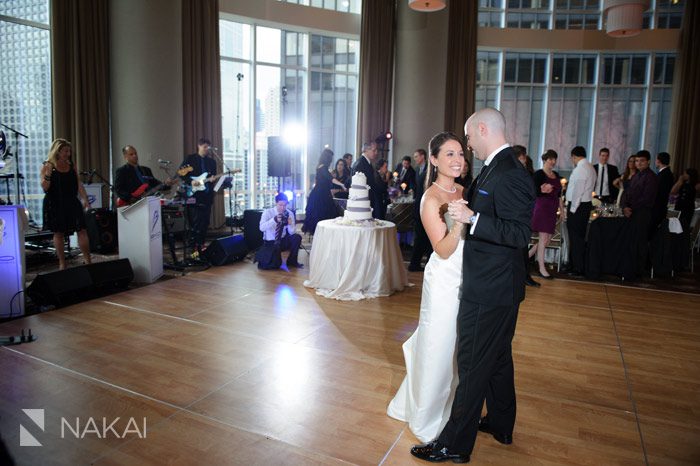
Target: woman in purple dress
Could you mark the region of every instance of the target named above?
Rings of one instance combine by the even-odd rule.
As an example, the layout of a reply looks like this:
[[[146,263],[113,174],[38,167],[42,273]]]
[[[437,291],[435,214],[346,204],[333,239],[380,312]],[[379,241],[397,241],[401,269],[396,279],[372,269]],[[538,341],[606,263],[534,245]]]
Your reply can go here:
[[[559,174],[553,170],[558,156],[554,150],[547,150],[542,156],[543,168],[535,172],[533,177],[537,196],[533,212],[531,225],[532,231],[538,232],[538,242],[529,249],[529,258],[536,254],[539,268],[539,274],[542,278],[549,279],[554,278],[546,270],[544,259],[545,250],[555,231],[557,219],[557,213],[563,208],[560,195],[562,188]]]

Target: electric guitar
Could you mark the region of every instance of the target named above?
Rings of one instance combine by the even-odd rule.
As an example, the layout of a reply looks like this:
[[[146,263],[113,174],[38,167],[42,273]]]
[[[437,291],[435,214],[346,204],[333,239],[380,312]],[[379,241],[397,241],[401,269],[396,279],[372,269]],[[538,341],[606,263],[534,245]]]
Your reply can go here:
[[[230,171],[208,177],[207,178],[208,172],[205,172],[195,177],[191,177],[191,182],[187,189],[187,196],[190,197],[195,193],[206,189],[206,183],[214,182],[221,177],[226,175],[239,173],[243,170],[239,169],[235,169]]]
[[[140,199],[152,195],[161,190],[166,186],[171,185],[177,181],[179,177],[184,176],[194,170],[190,165],[185,165],[177,170],[177,175],[169,179],[162,183],[157,185],[150,189],[148,183],[144,183],[131,193],[130,192],[131,199],[130,201],[126,201],[120,198],[117,199],[117,207],[122,207],[134,203]]]

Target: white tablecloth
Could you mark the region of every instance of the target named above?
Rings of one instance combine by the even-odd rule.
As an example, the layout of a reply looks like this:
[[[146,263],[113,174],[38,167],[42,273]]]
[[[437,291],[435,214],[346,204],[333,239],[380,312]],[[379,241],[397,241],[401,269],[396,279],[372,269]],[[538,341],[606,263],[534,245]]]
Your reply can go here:
[[[333,220],[325,220],[318,223],[314,237],[310,257],[309,280],[304,281],[304,286],[316,289],[319,295],[340,300],[358,300],[390,295],[394,292],[402,290],[409,285],[406,271],[397,239],[396,227],[392,222],[382,221],[378,227],[366,227],[339,225]]]

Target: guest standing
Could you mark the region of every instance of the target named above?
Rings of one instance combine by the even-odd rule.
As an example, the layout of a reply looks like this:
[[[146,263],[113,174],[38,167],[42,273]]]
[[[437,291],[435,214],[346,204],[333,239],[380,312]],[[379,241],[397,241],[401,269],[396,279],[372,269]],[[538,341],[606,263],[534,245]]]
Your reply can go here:
[[[698,182],[698,170],[689,167],[679,176],[678,180],[674,185],[671,191],[671,195],[677,195],[675,206],[675,210],[680,211],[680,215],[679,219],[684,232],[690,232],[690,226],[695,210],[696,186]]]
[[[41,170],[41,186],[45,194],[43,202],[43,229],[53,232],[53,242],[59,262],[59,270],[66,269],[65,252],[64,248],[65,236],[78,232],[78,243],[86,263],[91,264],[89,240],[87,235],[84,211],[90,207],[86,192],[78,176],[77,170],[72,160],[72,146],[67,140],[58,138],[54,140],[50,148],[47,159],[44,163]],[[77,200],[79,194],[81,201]]]
[[[581,146],[575,146],[571,152],[572,163],[575,167],[571,174],[566,192],[567,208],[565,212],[570,243],[570,251],[569,272],[573,275],[582,275],[585,270],[585,237],[592,207],[592,194],[596,179],[595,170],[586,158],[586,150]]]
[[[343,158],[336,160],[335,169],[332,174],[333,176],[332,182],[335,185],[331,191],[333,197],[347,199],[348,191],[351,184],[351,177],[349,168],[346,164],[345,160]]]
[[[599,163],[594,165],[597,176],[595,187],[596,196],[604,203],[611,203],[617,201],[618,190],[614,183],[614,182],[619,176],[618,168],[614,165],[608,163],[610,152],[608,148],[602,148],[599,152]]]
[[[518,160],[526,169],[531,178],[534,174],[532,159],[527,155],[527,151],[525,147],[521,145],[515,145],[512,147]],[[534,280],[530,272],[530,259],[528,247],[524,247],[523,250],[523,258],[525,266],[526,275],[525,282],[526,286],[534,287],[536,288],[541,286],[540,283]]]
[[[613,182],[614,186],[619,190],[616,204],[619,205],[623,191],[629,188],[630,180],[637,172],[636,165],[636,154],[632,154],[634,155],[629,156],[623,174]]]
[[[657,192],[652,209],[652,219],[649,231],[649,238],[651,239],[660,225],[667,216],[669,195],[674,184],[674,176],[669,165],[670,161],[670,155],[666,152],[660,152],[657,156],[655,164],[657,169],[657,182],[658,180]]]
[[[315,185],[309,195],[306,210],[306,217],[302,229],[306,233],[314,234],[318,222],[324,220],[334,218],[338,215],[338,210],[332,198],[331,191],[333,187],[332,176],[330,172],[330,167],[334,153],[329,149],[324,149],[320,156],[316,171]]]
[[[455,178],[455,182],[460,185],[466,189],[468,189],[472,182],[472,176],[471,171],[470,164],[465,155],[464,159],[464,165],[459,176]]]
[[[633,227],[634,241],[633,248],[636,258],[636,271],[638,275],[642,274],[646,266],[648,251],[648,234],[652,216],[652,209],[656,198],[658,183],[656,175],[649,169],[650,153],[645,150],[640,150],[635,157],[637,172],[631,179],[629,188],[625,190],[622,196],[621,203],[625,217],[630,218]]]
[[[374,164],[377,159],[378,154],[376,141],[363,143],[362,154],[355,163],[352,169],[352,173],[353,175],[359,172],[363,173],[365,175],[367,184],[370,190],[369,195],[370,201],[370,205],[372,209],[372,216],[377,219],[379,214],[376,180]]]
[[[378,218],[384,220],[386,219],[387,207],[390,201],[388,191],[388,183],[391,177],[391,175],[388,170],[388,162],[383,159],[379,159],[376,164],[377,170],[376,176],[377,196],[377,200],[379,212]]]
[[[558,211],[563,210],[561,203],[561,194],[562,188],[559,174],[553,170],[559,155],[553,150],[547,150],[542,156],[543,168],[535,173],[533,178],[537,196],[533,213],[531,230],[538,233],[538,242],[530,248],[529,258],[536,254],[540,276],[546,279],[554,278],[547,272],[544,260],[546,248],[555,232]]]
[[[414,152],[413,156],[416,163],[416,168],[413,211],[414,225],[414,243],[413,250],[408,270],[411,271],[422,271],[424,270],[421,264],[424,255],[430,256],[432,249],[422,222],[420,214],[420,204],[425,188],[427,169],[426,153],[425,149],[419,148]]]

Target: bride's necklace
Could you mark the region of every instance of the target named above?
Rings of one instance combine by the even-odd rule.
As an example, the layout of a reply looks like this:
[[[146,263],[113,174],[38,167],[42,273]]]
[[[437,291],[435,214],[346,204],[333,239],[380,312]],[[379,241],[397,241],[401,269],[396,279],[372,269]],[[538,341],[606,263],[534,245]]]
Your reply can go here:
[[[452,189],[450,190],[447,189],[443,187],[436,181],[434,181],[433,184],[434,184],[439,188],[445,192],[452,194],[456,192],[456,186],[453,185]]]

